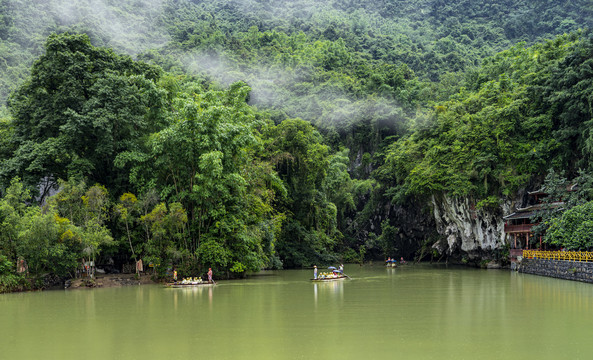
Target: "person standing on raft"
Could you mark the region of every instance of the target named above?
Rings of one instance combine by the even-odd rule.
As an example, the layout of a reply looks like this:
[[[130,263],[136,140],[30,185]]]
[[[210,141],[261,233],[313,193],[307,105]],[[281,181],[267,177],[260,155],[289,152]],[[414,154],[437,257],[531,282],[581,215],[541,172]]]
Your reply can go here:
[[[317,270],[318,272],[316,265],[314,265],[314,279],[317,279]]]
[[[212,279],[213,274],[212,270],[210,267],[207,274],[208,276],[208,280],[209,282],[213,282],[213,277]]]

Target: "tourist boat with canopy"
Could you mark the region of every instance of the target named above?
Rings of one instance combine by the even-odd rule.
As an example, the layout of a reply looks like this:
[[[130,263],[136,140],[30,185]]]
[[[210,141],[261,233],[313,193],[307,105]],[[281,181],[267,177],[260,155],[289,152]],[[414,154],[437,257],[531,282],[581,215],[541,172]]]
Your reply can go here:
[[[317,282],[321,282],[334,281],[347,279],[350,277],[343,273],[343,270],[339,269],[336,268],[332,266],[327,269],[332,271],[330,272],[323,272],[319,274],[318,274],[317,278],[312,278],[311,281]]]

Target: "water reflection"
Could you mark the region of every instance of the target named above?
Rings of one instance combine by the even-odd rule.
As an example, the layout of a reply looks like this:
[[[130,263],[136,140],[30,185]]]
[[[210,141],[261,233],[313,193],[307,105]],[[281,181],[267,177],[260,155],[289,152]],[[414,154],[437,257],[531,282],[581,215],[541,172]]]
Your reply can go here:
[[[385,267],[387,272],[387,274],[392,275],[396,273],[398,269],[397,268],[389,267]]]
[[[337,281],[316,282],[313,284],[315,305],[317,306],[319,297],[324,297],[327,299],[338,299],[343,300],[344,296],[344,280],[335,280]]]
[[[521,274],[513,272],[511,276],[511,287],[514,293],[520,300],[521,305],[528,307],[537,308],[551,306],[555,308],[567,308],[584,313],[593,313],[593,287],[584,283],[554,279],[533,275]]]
[[[193,301],[198,301],[204,298],[208,299],[209,308],[212,309],[213,299],[213,286],[197,286],[193,287],[177,288],[173,288],[165,289],[172,293],[171,297],[174,309],[177,310],[181,302],[181,306],[186,306],[187,303]]]
[[[590,325],[593,321],[593,285],[501,271],[415,265],[393,269],[378,267],[354,267],[348,271],[354,280],[311,283],[309,271],[284,271],[251,278],[245,281],[229,281],[217,286],[176,289],[154,286],[0,295],[0,359],[73,359],[82,356],[87,360],[111,358],[124,359],[186,359],[196,357],[214,359],[315,359],[333,357],[345,359],[405,357],[411,359],[441,359],[478,358],[482,359],[517,358],[537,359],[584,358],[593,352],[593,344],[590,340]]]

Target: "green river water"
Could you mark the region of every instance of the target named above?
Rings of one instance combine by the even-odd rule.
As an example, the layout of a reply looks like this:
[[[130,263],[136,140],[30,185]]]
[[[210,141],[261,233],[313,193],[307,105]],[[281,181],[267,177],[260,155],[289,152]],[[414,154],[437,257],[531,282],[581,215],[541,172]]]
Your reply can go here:
[[[345,271],[353,279],[331,283],[311,283],[312,270],[269,271],[236,281],[220,281],[217,286],[208,288],[174,289],[153,285],[100,289],[36,292],[0,295],[0,359],[336,359],[593,359],[593,285],[522,274],[501,270],[485,270],[440,266],[418,265],[387,269],[379,265],[361,267],[347,264]]]

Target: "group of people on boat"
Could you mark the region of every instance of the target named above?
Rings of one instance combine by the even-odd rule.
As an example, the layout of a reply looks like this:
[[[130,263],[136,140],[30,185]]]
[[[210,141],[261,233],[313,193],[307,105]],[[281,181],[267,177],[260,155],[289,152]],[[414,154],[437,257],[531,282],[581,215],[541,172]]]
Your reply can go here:
[[[394,258],[388,257],[388,260],[387,258],[386,263],[394,263],[398,261]],[[400,259],[400,263],[403,264],[407,263],[406,262],[402,256]]]
[[[203,283],[203,281],[201,277],[190,277],[186,278],[183,278],[180,283],[183,284],[198,284]]]
[[[316,265],[314,265],[314,280],[321,279],[326,279],[339,278],[344,276],[343,272],[344,268],[344,264],[340,264],[339,268],[331,267],[327,268],[333,271],[331,272],[325,272],[318,274],[318,270]]]
[[[197,284],[202,283],[204,282],[201,277],[189,277],[187,278],[183,278],[181,282],[179,283],[184,284]],[[213,273],[211,268],[210,267],[207,273],[208,279],[208,283],[213,283]],[[173,271],[173,279],[174,283],[178,283],[177,275],[177,271],[175,268]]]

